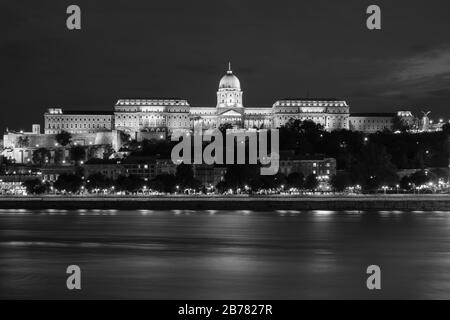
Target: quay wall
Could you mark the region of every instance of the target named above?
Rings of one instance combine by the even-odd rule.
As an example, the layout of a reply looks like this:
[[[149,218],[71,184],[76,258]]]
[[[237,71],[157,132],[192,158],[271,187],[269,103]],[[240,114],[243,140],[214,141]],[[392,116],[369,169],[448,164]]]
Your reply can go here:
[[[106,196],[102,197],[64,196],[49,196],[35,197],[31,196],[21,197],[0,197],[0,209],[63,209],[67,210],[86,209],[106,209],[129,210],[139,209],[158,210],[242,210],[264,211],[285,210],[347,210],[370,211],[398,210],[405,211],[450,211],[450,195],[416,195],[414,196],[340,196],[282,197],[250,197],[232,196],[220,197],[216,196],[208,197],[196,196],[120,197]]]

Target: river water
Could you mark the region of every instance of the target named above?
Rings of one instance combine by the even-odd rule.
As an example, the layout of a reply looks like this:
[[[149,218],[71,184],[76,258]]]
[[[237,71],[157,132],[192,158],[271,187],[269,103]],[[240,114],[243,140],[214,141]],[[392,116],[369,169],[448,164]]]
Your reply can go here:
[[[450,212],[357,212],[311,211],[307,212],[285,211],[268,212],[238,211],[149,211],[84,210],[72,211],[50,210],[33,211],[23,210],[0,210],[0,298],[63,299],[137,298],[142,299],[368,299],[392,298],[399,299],[450,298]],[[377,264],[381,269],[381,290],[371,291],[366,288],[366,267]],[[66,267],[77,264],[81,269],[81,291],[66,289]]]

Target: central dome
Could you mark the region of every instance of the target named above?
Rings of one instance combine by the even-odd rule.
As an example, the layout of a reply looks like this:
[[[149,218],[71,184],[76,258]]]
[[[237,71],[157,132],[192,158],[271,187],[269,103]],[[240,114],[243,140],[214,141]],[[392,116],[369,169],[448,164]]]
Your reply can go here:
[[[235,89],[239,90],[241,89],[239,80],[232,72],[230,68],[227,72],[227,74],[222,77],[219,84],[219,89]]]
[[[217,92],[217,108],[222,109],[226,109],[235,108],[239,109],[243,108],[242,99],[243,93],[241,90],[240,82],[238,78],[234,75],[231,69],[231,63],[229,63],[228,71],[221,79],[219,84],[219,88]]]

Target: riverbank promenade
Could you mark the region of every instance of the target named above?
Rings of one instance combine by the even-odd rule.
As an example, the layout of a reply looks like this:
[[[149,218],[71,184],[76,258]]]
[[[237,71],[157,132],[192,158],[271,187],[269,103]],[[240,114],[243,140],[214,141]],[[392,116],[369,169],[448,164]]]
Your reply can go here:
[[[272,195],[253,196],[243,195],[218,196],[182,195],[158,196],[119,196],[113,195],[97,196],[93,195],[71,196],[54,195],[38,196],[0,196],[0,209],[59,209],[63,210],[84,209],[115,209],[128,210],[137,209],[160,210],[246,210],[261,211],[284,210],[393,210],[420,211],[450,211],[450,194],[426,194],[420,195],[403,194],[399,195],[310,195],[306,196]]]

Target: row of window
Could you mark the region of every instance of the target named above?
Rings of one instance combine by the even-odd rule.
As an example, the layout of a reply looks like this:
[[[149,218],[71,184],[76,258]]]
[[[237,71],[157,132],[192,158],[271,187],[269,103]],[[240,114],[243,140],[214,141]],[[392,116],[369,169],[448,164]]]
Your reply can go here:
[[[84,123],[84,125],[80,124],[76,124],[70,123],[72,124],[48,124],[47,128],[50,129],[79,129],[77,128],[93,129],[97,128],[98,129],[103,128],[107,128],[107,125],[105,124],[88,124]],[[108,128],[110,128],[110,125],[108,125]]]
[[[76,121],[80,121],[85,122],[83,121],[98,122],[109,122],[112,120],[112,116],[99,118],[100,117],[90,118],[74,118],[66,116],[64,117],[52,117],[47,119],[47,121],[52,122],[56,122],[67,121],[71,122]]]
[[[139,119],[142,117],[139,115],[133,115],[135,116],[129,115],[120,115],[116,118],[120,120],[131,119]],[[164,117],[162,116],[146,116],[141,118],[145,119],[164,119]],[[168,118],[173,119],[186,119],[189,117],[180,115],[178,116],[171,116]]]
[[[357,126],[356,128],[355,126],[355,130],[362,131],[381,131],[385,129],[389,129],[389,127],[387,126]]]
[[[392,120],[390,119],[360,119],[359,118],[358,123],[381,123],[388,124],[392,122]],[[353,119],[350,119],[351,124],[352,123],[354,123],[357,121]]]

